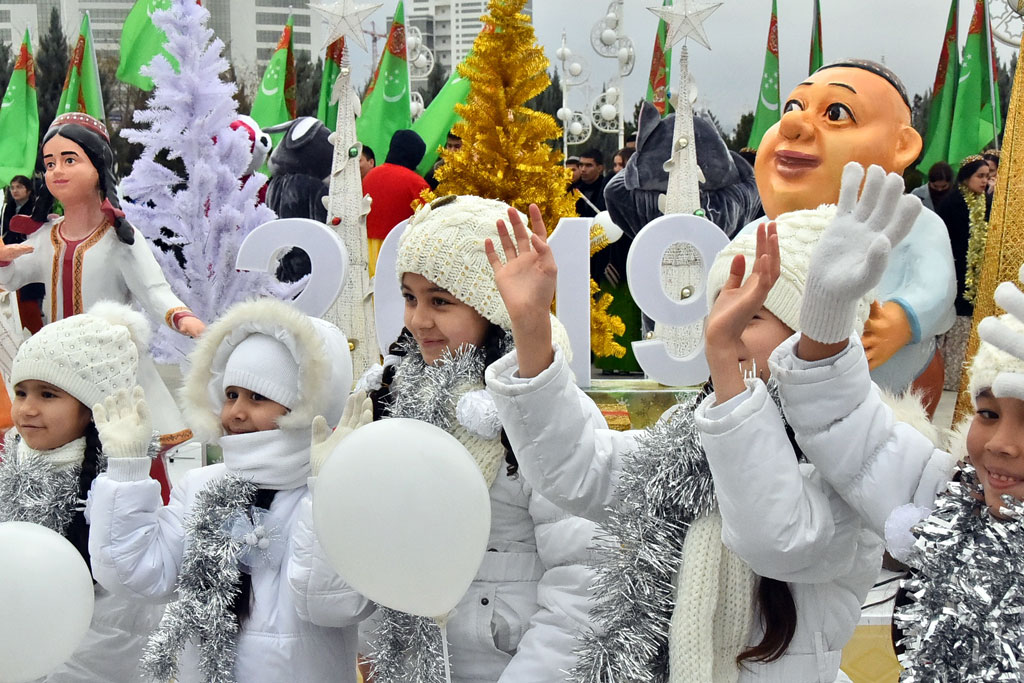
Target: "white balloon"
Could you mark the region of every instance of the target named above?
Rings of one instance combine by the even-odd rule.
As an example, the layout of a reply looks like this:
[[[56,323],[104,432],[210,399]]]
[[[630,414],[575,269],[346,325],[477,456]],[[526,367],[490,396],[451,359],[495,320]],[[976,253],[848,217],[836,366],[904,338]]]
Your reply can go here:
[[[433,618],[445,617],[462,598],[477,574],[485,552],[490,529],[490,501],[487,486],[471,455],[457,439],[438,427],[416,420],[397,418],[374,422],[353,432],[335,449],[318,476],[313,496],[313,516],[316,533],[332,567],[355,589],[376,603],[410,614]]]
[[[578,136],[583,132],[583,128],[582,124],[578,121],[573,121],[569,126],[569,131],[571,135]]]
[[[615,119],[617,115],[617,110],[614,105],[610,104],[604,104],[600,109],[600,114],[603,119],[610,121]]]
[[[583,70],[583,66],[578,62],[573,62],[569,64],[568,69],[569,73],[573,76],[579,76]]]
[[[615,31],[609,28],[604,30],[601,34],[601,42],[606,45],[610,45],[614,44],[617,38],[617,35]]]
[[[44,676],[65,662],[73,653],[88,631],[94,609],[94,592],[91,574],[78,550],[60,534],[41,526],[24,522],[0,522],[0,624],[0,683],[23,683]]]

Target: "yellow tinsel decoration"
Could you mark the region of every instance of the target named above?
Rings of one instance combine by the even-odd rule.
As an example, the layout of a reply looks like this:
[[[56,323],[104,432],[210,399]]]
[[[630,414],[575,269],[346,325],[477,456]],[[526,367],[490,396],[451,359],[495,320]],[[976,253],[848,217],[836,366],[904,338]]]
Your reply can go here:
[[[969,210],[969,239],[966,260],[964,299],[970,303],[974,303],[977,295],[978,277],[984,258],[989,225],[985,218],[985,214],[987,201],[985,195],[973,192],[961,185],[960,190]]]
[[[591,348],[596,357],[602,357],[613,356],[620,359],[626,355],[626,348],[615,341],[615,337],[623,335],[627,329],[619,316],[610,315],[607,310],[613,300],[612,294],[602,293],[600,297],[594,298],[600,291],[598,284],[591,278]]]
[[[1005,124],[1001,158],[983,260],[977,280],[977,292],[971,331],[966,358],[969,363],[976,353],[979,341],[976,328],[984,317],[1000,313],[994,302],[994,290],[1001,281],[1017,282],[1019,268],[1024,261],[1024,194],[1018,190],[1024,185],[1024,59],[1018,63]],[[968,373],[964,371],[953,424],[973,412],[968,389]]]
[[[552,116],[526,108],[525,103],[549,87],[548,60],[536,40],[530,17],[522,12],[527,0],[489,0],[488,15],[483,17],[484,28],[475,41],[471,53],[458,68],[459,74],[470,81],[470,91],[465,105],[456,105],[456,113],[463,119],[454,126],[454,133],[464,141],[460,150],[440,152],[444,163],[435,173],[439,183],[437,195],[466,194],[501,200],[525,213],[532,202],[539,206],[549,234],[561,218],[576,216],[575,199],[567,190],[572,173],[561,165],[562,153],[547,143],[561,137],[561,129]]]

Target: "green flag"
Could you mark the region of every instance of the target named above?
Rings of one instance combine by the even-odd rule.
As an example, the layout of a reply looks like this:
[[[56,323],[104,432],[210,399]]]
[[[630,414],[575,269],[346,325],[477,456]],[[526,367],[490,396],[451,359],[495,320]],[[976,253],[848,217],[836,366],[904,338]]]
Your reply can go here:
[[[12,177],[19,174],[31,177],[38,152],[39,124],[34,62],[31,50],[29,33],[26,29],[11,77],[0,107],[0,185],[6,186]]]
[[[658,24],[653,50],[646,100],[655,105],[661,115],[664,116],[672,112],[672,107],[669,100],[670,96],[671,68],[671,49],[665,49],[667,30],[666,22],[662,18]],[[663,7],[671,6],[673,0],[663,0]]]
[[[959,0],[952,0],[934,83],[929,114],[924,154],[918,167],[926,175],[933,164],[939,161],[947,161],[953,124],[954,105],[960,71],[958,45],[958,10]]]
[[[317,114],[317,118],[327,126],[332,131],[336,130],[338,107],[337,102],[331,103],[332,93],[339,74],[345,47],[345,40],[343,36],[327,46],[323,68]]]
[[[250,116],[263,128],[293,120],[296,116],[296,81],[292,37],[294,19],[290,14],[275,51],[265,70],[260,86],[254,98]],[[277,135],[278,140],[283,133]]]
[[[397,5],[393,22],[390,28],[386,47],[377,66],[375,74],[362,103],[362,112],[356,123],[358,140],[371,147],[378,159],[386,158],[392,136],[398,130],[411,128],[411,122],[409,76],[406,50],[403,0]]]
[[[455,105],[465,104],[470,90],[470,80],[459,75],[457,67],[445,84],[419,118],[412,125],[412,129],[419,134],[426,144],[426,154],[416,170],[421,176],[428,174],[439,156],[439,148],[445,145],[448,133],[460,117],[455,113]]]
[[[122,81],[150,92],[154,87],[152,79],[141,74],[141,69],[150,64],[155,56],[162,54],[177,71],[178,67],[177,60],[168,53],[165,46],[166,34],[152,23],[151,16],[155,11],[168,9],[171,5],[171,0],[137,0],[124,21],[120,42],[120,56],[116,77]]]
[[[812,28],[809,63],[809,74],[812,74],[823,65],[823,57],[822,36],[820,10],[820,0],[814,0],[814,4],[812,22]]]
[[[948,156],[948,160],[955,169],[965,157],[980,153],[984,146],[995,139],[995,131],[1001,130],[1001,117],[998,90],[994,81],[995,69],[993,44],[984,0],[976,0],[974,12],[963,51],[960,76],[957,88]]]
[[[773,0],[772,11],[759,98],[749,140],[747,146],[756,150],[765,132],[780,120],[779,64],[777,11],[776,0]]]
[[[88,114],[101,121],[105,120],[104,104],[102,98],[98,68],[88,14],[84,14],[82,20],[80,33],[74,49],[55,116],[71,112],[79,112]]]

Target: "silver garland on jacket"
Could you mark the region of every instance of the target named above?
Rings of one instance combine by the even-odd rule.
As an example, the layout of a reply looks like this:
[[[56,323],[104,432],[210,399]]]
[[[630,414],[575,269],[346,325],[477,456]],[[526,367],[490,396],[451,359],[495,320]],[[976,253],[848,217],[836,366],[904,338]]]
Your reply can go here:
[[[239,623],[231,608],[240,590],[240,571],[238,559],[242,542],[225,531],[229,518],[247,508],[257,492],[257,486],[247,479],[230,475],[210,483],[196,495],[192,508],[183,525],[186,542],[178,578],[176,602],[169,604],[160,623],[147,644],[141,662],[142,670],[157,680],[169,681],[178,677],[178,657],[189,640],[198,644],[200,673],[205,683],[235,683],[234,669]]]
[[[401,359],[390,387],[389,397],[392,401],[388,411],[388,417],[417,419],[449,431],[456,426],[456,407],[461,394],[469,388],[480,386],[485,370],[483,352],[472,347],[458,349],[453,355],[448,351],[432,365],[426,364],[414,340],[403,342],[405,354]],[[378,611],[378,623],[371,636],[372,679],[377,683],[396,683],[400,681],[413,681],[417,683],[445,683],[442,633],[434,620],[382,607]],[[505,338],[503,346],[511,347],[510,335]]]
[[[973,466],[963,465],[961,482],[951,482],[937,501],[935,511],[913,529],[918,538],[911,564],[920,570],[904,584],[913,602],[897,610],[893,620],[905,633],[901,643],[907,649],[899,659],[905,669],[900,681],[907,683],[997,682],[1024,681],[1021,658],[1024,632],[1024,504],[1004,495],[1003,519],[993,518],[983,498],[983,490]]]
[[[79,478],[82,466],[58,468],[43,455],[32,455],[23,459],[18,458],[17,453],[20,436],[14,435],[5,443],[5,455],[0,463],[0,522],[17,521],[36,523],[65,536],[76,512],[84,509],[84,502],[79,499]]]
[[[590,614],[601,628],[583,639],[571,680],[581,683],[661,683],[668,680],[670,623],[675,605],[675,580],[681,564],[686,535],[691,522],[718,509],[713,480],[693,413],[705,394],[692,395],[638,437],[636,448],[623,456],[616,508],[612,509],[597,542],[598,555],[595,605]],[[768,380],[769,396],[779,405],[777,382]]]

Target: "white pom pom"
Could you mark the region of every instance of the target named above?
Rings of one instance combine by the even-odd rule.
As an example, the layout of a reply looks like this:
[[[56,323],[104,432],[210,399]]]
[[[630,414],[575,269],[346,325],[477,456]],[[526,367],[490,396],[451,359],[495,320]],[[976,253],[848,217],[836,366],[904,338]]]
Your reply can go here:
[[[151,329],[147,318],[141,313],[124,304],[109,300],[101,300],[92,305],[85,313],[103,319],[111,324],[126,327],[133,342],[139,349],[140,354],[147,351],[151,335]]]
[[[497,438],[500,433],[502,427],[493,398],[487,391],[482,389],[468,392],[461,397],[457,405],[456,414],[458,422],[470,432],[482,438],[490,440]]]
[[[908,563],[917,539],[910,530],[916,525],[931,514],[930,509],[911,504],[907,504],[894,509],[885,523],[885,540],[887,549],[892,556],[901,562]]]

